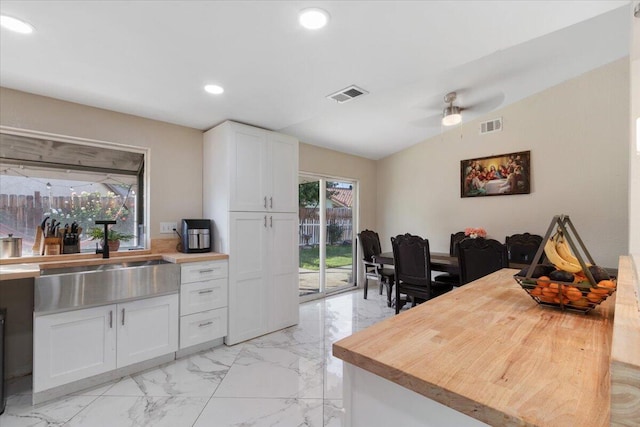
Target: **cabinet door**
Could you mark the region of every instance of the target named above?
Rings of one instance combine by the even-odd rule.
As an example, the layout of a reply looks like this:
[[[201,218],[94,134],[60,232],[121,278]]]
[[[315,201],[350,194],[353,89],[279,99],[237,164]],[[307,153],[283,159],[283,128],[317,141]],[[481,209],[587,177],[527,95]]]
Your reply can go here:
[[[294,138],[286,135],[270,132],[268,135],[269,149],[270,181],[269,210],[275,212],[290,212],[295,213],[298,209],[298,141]]]
[[[230,178],[230,211],[265,211],[268,205],[269,189],[270,183],[268,179],[267,164],[267,158],[268,152],[267,148],[266,131],[242,125],[234,124],[231,129],[231,143],[229,156]]]
[[[38,392],[112,370],[116,368],[116,330],[115,325],[116,305],[98,307],[36,317],[34,319],[33,391]]]
[[[268,277],[268,266],[266,257],[267,243],[267,224],[268,218],[266,213],[239,212],[230,214],[230,244],[231,252],[229,260],[229,309],[228,334],[226,340],[227,344],[233,344],[267,333],[266,304],[266,292]]]
[[[133,301],[128,303],[118,304],[117,309],[117,364],[118,368],[177,351],[178,347],[178,294]]]
[[[269,253],[270,279],[268,304],[269,310],[269,316],[268,323],[270,331],[284,328],[299,323],[299,282],[298,273],[299,269],[298,234],[298,214],[273,213],[269,215]]]

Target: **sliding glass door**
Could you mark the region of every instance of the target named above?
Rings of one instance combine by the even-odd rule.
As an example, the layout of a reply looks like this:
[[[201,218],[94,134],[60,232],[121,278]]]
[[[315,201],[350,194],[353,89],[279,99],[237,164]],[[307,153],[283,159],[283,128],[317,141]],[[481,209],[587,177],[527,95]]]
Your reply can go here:
[[[355,182],[301,174],[299,181],[299,199],[300,203],[299,214],[300,280],[300,297],[304,300],[312,299],[323,295],[354,286],[355,271],[353,262],[355,253],[354,222],[355,205],[357,189]]]

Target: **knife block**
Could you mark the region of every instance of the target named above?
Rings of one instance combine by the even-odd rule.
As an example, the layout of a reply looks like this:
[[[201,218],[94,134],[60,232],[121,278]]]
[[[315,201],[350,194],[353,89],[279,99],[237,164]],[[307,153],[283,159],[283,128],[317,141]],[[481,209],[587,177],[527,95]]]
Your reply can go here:
[[[62,241],[62,252],[63,254],[67,254],[80,253],[80,242],[78,241],[77,243],[73,244],[64,244],[64,241]]]
[[[58,237],[45,237],[41,240],[40,253],[42,255],[58,255],[61,253],[62,239]]]

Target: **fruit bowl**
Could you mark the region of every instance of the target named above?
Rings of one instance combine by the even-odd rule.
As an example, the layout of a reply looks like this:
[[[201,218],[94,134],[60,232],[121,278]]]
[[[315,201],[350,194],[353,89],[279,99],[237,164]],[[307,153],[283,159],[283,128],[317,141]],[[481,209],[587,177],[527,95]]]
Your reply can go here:
[[[616,283],[615,279],[603,280],[594,285],[588,280],[582,280],[579,276],[572,282],[553,280],[546,276],[542,276],[538,278],[528,278],[520,273],[513,276],[517,282],[527,293],[534,301],[543,306],[552,307],[575,312],[586,313],[597,307],[601,303],[616,291]]]

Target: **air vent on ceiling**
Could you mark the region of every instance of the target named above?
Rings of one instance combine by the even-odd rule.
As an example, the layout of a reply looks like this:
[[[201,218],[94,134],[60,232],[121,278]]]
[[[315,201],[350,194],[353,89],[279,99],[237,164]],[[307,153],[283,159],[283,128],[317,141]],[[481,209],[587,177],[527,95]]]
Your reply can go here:
[[[502,117],[495,119],[484,122],[481,123],[480,128],[480,134],[485,134],[490,133],[497,132],[502,130]]]
[[[365,90],[354,85],[353,85],[346,88],[327,96],[327,98],[337,101],[339,103],[343,103],[351,100],[359,96],[365,95],[369,93]]]

